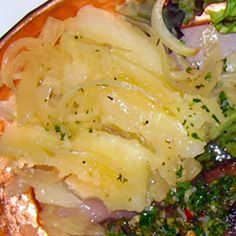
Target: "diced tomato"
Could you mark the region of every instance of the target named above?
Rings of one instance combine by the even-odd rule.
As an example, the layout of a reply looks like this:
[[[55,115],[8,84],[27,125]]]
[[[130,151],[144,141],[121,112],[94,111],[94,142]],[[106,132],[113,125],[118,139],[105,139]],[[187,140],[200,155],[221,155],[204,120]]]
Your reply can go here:
[[[194,215],[193,214],[190,210],[186,208],[185,210],[184,210],[187,221],[188,221],[192,220]]]

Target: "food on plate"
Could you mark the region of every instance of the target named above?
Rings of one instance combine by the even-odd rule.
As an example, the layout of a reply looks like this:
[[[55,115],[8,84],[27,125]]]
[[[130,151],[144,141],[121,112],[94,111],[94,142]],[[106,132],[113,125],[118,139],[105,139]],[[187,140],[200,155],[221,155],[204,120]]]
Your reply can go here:
[[[26,199],[25,212],[30,214],[30,206],[34,206],[34,222],[25,220],[24,225],[40,223],[35,231],[51,235],[134,235],[149,235],[155,232],[166,235],[161,224],[171,227],[172,235],[190,233],[201,234],[202,230],[221,234],[230,228],[231,224],[213,223],[208,227],[203,228],[199,214],[205,214],[204,222],[209,223],[219,211],[225,217],[229,215],[229,209],[233,209],[235,189],[235,127],[236,111],[235,52],[223,59],[217,31],[213,26],[209,25],[202,34],[202,47],[191,47],[176,38],[167,28],[162,16],[165,0],[158,0],[153,6],[150,24],[134,18],[126,18],[117,12],[104,10],[90,5],[82,7],[76,16],[61,20],[49,16],[38,37],[21,38],[10,45],[3,55],[0,74],[2,86],[0,108],[2,131],[0,141],[3,175],[8,181],[3,181],[3,202],[10,205],[4,211],[11,212],[11,203],[15,207]],[[205,55],[201,63],[191,63],[187,58],[196,55],[200,51]],[[196,195],[204,197],[209,192],[212,197],[197,207],[194,201],[198,201]],[[215,191],[225,182],[227,194],[219,197]],[[227,202],[224,210],[218,206],[221,201]],[[201,207],[207,207],[212,204],[214,208],[206,212]],[[167,215],[163,215],[167,208],[173,208]],[[216,162],[220,159],[224,160],[220,167]],[[184,215],[184,222],[176,222]],[[170,223],[170,213],[175,219]],[[204,172],[215,173],[214,177]],[[158,216],[162,220],[157,224]],[[197,223],[190,221],[197,218]],[[117,9],[122,12],[122,6]],[[23,236],[22,229],[18,229]],[[128,227],[125,232],[124,225]]]
[[[236,169],[235,150],[235,142],[231,139],[235,136],[236,126],[234,125],[232,130],[228,130],[229,126],[223,130],[223,134],[218,136],[214,141],[208,144],[204,153],[197,157],[197,160],[201,162],[203,169],[191,182],[180,182],[168,192],[167,198],[160,202],[154,202],[149,206],[144,209],[141,213],[137,214],[131,219],[124,218],[119,220],[109,219],[104,222],[108,230],[106,231],[111,235],[117,235],[121,234],[130,235],[216,235],[234,235],[236,232],[235,223],[236,219],[235,196],[236,179],[235,174]],[[228,151],[232,152],[232,156],[226,153],[221,147],[221,145],[226,145]],[[234,145],[234,151],[230,148]]]

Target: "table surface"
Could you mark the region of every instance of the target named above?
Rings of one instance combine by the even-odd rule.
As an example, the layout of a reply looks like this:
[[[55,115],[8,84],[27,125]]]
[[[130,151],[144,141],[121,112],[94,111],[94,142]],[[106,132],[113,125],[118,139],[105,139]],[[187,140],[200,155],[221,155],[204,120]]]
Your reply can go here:
[[[2,36],[13,26],[20,20],[28,13],[35,8],[39,6],[43,3],[47,1],[45,0],[0,0],[0,37]]]

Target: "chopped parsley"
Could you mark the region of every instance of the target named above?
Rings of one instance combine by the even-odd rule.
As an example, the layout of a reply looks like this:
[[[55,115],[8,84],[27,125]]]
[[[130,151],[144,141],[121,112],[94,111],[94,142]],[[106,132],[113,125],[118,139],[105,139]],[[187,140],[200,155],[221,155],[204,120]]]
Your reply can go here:
[[[73,107],[76,108],[80,107],[79,106],[79,105],[75,100],[73,103]]]
[[[194,98],[193,101],[194,103],[198,103],[202,102],[201,99],[197,98]]]
[[[152,206],[149,207],[141,213],[140,218],[140,225],[143,226],[149,226],[155,222],[155,219],[157,215],[157,208],[156,208]]]
[[[176,171],[176,176],[177,178],[181,178],[183,175],[183,166],[181,165],[179,170]]]
[[[235,108],[230,104],[227,94],[223,91],[222,90],[219,94],[219,98],[220,106],[222,112],[225,117],[227,117],[227,116],[232,114],[235,110]]]
[[[212,73],[210,72],[209,72],[205,75],[204,79],[207,81],[211,81],[212,77]]]
[[[209,113],[210,112],[209,108],[205,105],[203,104],[201,107],[202,109]]]
[[[54,127],[54,128],[57,133],[60,132],[61,132],[61,128],[59,124],[55,124]]]
[[[215,114],[212,114],[212,118],[219,124],[221,124],[221,123]]]
[[[227,58],[225,58],[221,61],[223,61],[223,71],[226,72],[227,72],[227,66],[228,68],[227,62]]]
[[[187,67],[186,70],[187,73],[191,73],[193,70],[193,68],[191,67]]]
[[[63,141],[66,135],[66,134],[62,129],[60,124],[55,124],[54,127],[55,132],[60,134],[60,140],[62,140]]]
[[[200,138],[197,133],[192,133],[191,136],[192,138],[200,140]]]

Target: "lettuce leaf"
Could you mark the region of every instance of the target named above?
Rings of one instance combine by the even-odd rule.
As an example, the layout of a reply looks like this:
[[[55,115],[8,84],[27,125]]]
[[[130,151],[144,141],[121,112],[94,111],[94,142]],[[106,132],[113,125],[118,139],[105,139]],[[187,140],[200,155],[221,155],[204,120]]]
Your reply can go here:
[[[189,23],[190,21],[194,19],[194,17],[198,15],[198,16],[201,15],[204,10],[208,5],[212,3],[217,3],[225,1],[223,0],[172,0],[169,2],[176,3],[178,6],[179,10],[183,11],[185,16],[183,22],[185,24]]]
[[[209,11],[208,13],[210,14],[212,23],[213,23],[215,27],[219,32],[224,34],[236,32],[236,1],[234,0],[227,0],[227,5],[225,9],[216,12],[214,11]]]

